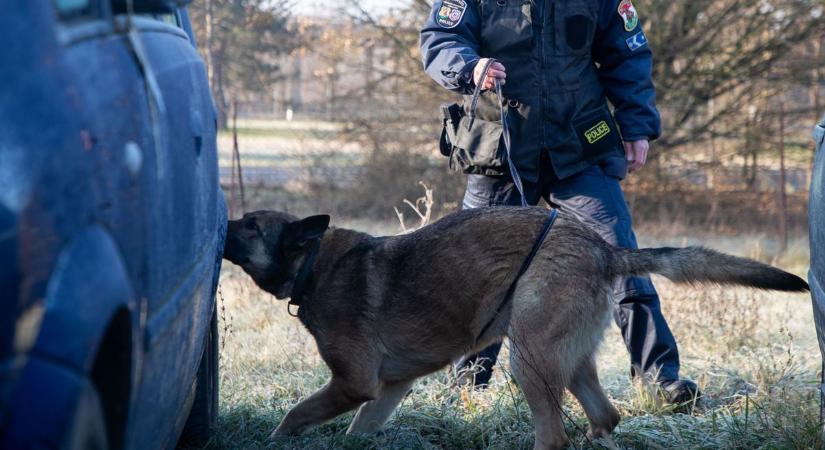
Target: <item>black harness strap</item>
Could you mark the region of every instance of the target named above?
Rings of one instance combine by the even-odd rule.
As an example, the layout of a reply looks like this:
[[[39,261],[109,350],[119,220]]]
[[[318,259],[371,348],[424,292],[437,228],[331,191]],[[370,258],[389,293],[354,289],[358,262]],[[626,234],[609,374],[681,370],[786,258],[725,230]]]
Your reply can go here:
[[[518,282],[528,269],[542,244],[546,239],[556,220],[558,213],[558,209],[551,209],[550,214],[545,223],[530,252],[522,264],[515,278],[509,287],[504,298],[496,310],[492,317],[482,329],[475,340],[477,345],[479,340],[489,329],[494,323],[502,311],[513,296]]]
[[[300,309],[301,303],[307,287],[311,280],[312,270],[320,248],[320,240],[310,247],[308,255],[301,266],[293,284],[292,292],[288,304],[288,313],[294,317],[298,317],[298,313],[293,314],[290,308],[295,305]]]

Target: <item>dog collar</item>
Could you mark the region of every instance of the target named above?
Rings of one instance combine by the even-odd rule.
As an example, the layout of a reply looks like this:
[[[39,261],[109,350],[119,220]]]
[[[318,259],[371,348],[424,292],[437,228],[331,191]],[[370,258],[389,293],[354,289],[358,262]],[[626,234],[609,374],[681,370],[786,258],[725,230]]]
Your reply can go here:
[[[288,304],[288,313],[294,317],[298,317],[298,313],[292,314],[290,307],[295,306],[300,308],[304,295],[311,280],[312,270],[320,248],[320,240],[310,246],[307,256],[301,266],[295,279]]]

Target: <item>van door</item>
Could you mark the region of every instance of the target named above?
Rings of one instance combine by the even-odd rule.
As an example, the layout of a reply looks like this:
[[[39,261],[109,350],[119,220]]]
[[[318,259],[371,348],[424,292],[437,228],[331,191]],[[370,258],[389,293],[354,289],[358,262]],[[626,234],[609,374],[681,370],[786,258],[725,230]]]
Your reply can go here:
[[[222,251],[222,237],[218,232],[225,222],[218,180],[215,114],[207,81],[205,66],[184,26],[187,16],[182,9],[173,14],[118,16],[115,21],[119,28],[126,30],[146,75],[157,117],[155,135],[157,151],[154,182],[147,188],[151,197],[148,255],[150,261],[147,318],[144,340],[145,354],[139,389],[140,401],[133,412],[140,420],[132,435],[135,446],[147,448],[167,448],[175,444],[176,433],[161,437],[155,432],[175,422],[175,430],[180,431],[185,423],[187,403],[192,399],[194,380],[214,305],[214,287]]]

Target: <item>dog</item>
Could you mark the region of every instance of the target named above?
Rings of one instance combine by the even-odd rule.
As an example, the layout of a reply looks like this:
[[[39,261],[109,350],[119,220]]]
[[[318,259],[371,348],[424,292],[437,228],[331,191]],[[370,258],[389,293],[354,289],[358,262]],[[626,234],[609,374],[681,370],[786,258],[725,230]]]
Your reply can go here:
[[[561,413],[561,401],[565,388],[581,403],[589,422],[589,436],[607,439],[621,418],[600,387],[593,355],[609,322],[613,281],[618,277],[656,273],[678,283],[729,284],[784,291],[808,291],[808,284],[797,276],[757,262],[697,247],[630,250],[613,247],[575,218],[562,211],[523,276],[516,281],[519,269],[536,242],[548,216],[547,209],[499,207],[459,211],[410,234],[382,238],[347,229],[329,228],[330,216],[320,215],[300,219],[284,213],[268,211],[248,213],[241,220],[229,221],[224,257],[241,268],[263,289],[279,299],[290,298],[299,305],[298,317],[315,339],[320,355],[331,370],[331,379],[324,387],[291,409],[271,436],[298,435],[345,412],[359,408],[347,433],[378,432],[416,380],[508,336],[511,340],[511,373],[524,393],[533,415],[536,449],[560,449],[568,446]],[[503,302],[513,282],[516,286],[509,301]]]

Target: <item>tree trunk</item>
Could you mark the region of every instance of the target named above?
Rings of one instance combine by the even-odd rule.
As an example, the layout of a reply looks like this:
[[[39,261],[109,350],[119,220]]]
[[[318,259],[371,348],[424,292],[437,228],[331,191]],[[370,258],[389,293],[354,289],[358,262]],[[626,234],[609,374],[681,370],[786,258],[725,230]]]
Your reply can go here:
[[[205,34],[205,61],[207,73],[207,77],[211,87],[214,83],[213,50],[212,46],[213,38],[214,13],[213,0],[206,0],[205,9],[205,22],[204,26]]]
[[[215,82],[212,87],[214,100],[217,113],[217,123],[219,129],[224,130],[228,128],[228,107],[226,99],[226,95],[224,85],[224,70],[222,58],[218,56],[214,58],[215,76]]]
[[[239,149],[237,126],[237,114],[238,110],[237,105],[237,100],[235,99],[232,104],[232,122],[233,144],[233,157],[237,165],[237,174],[241,205],[241,217],[246,211],[245,192],[242,166]]]
[[[788,239],[788,217],[787,206],[786,183],[785,150],[785,110],[784,103],[781,101],[779,105],[780,109],[779,154],[780,158],[779,195],[779,225],[780,251],[783,252],[787,249]]]
[[[715,169],[717,166],[717,141],[715,137],[714,125],[709,125],[710,140],[710,144],[708,148],[709,154],[707,155],[708,159],[708,163],[706,167],[706,178],[707,176],[706,188],[709,192],[710,202],[710,208],[706,217],[705,226],[709,229],[714,229],[719,203],[719,196],[714,194],[716,187],[716,176]],[[712,117],[715,113],[715,101],[710,99],[708,115]]]
[[[226,109],[226,104],[223,94],[223,85],[222,66],[218,57],[217,59],[214,50],[214,0],[206,0],[205,9],[205,22],[204,26],[205,42],[205,63],[207,71],[207,78],[211,88],[217,112],[217,125],[219,129],[226,129],[228,120]]]

